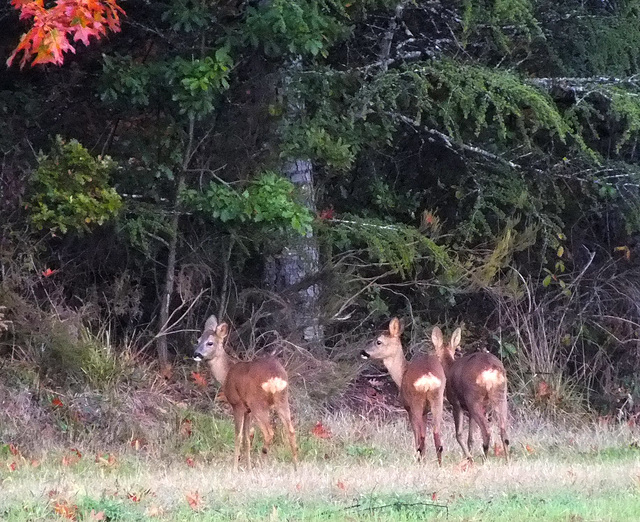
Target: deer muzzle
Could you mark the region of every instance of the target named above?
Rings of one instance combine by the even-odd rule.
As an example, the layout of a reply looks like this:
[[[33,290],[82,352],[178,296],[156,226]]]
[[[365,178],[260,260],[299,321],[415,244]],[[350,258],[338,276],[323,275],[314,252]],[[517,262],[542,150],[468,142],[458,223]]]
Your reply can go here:
[[[361,358],[364,359],[369,359],[370,357],[370,356],[366,350],[362,350],[360,353]]]

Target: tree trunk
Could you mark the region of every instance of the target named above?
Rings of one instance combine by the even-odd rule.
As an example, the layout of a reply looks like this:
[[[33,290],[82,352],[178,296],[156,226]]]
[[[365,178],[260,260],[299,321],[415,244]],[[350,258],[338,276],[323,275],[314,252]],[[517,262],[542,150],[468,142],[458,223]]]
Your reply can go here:
[[[271,287],[278,291],[284,291],[288,288],[299,283],[319,270],[319,247],[312,230],[303,237],[292,236],[290,242],[280,254],[267,260],[266,276]],[[318,320],[320,288],[318,284],[313,284],[297,293],[291,308],[295,329],[303,333],[303,339],[320,349],[323,341],[323,329]],[[307,158],[289,158],[283,164],[282,173],[296,186],[304,204],[314,213],[316,209],[313,182],[313,163]],[[301,118],[304,112],[304,103],[291,85],[293,77],[300,69],[302,64],[301,58],[297,57],[289,66],[283,79],[284,94],[286,102],[285,114],[282,125],[287,125]]]
[[[168,256],[166,270],[164,291],[161,297],[161,306],[158,320],[157,349],[157,353],[161,366],[164,368],[169,365],[169,357],[167,337],[166,332],[169,327],[170,307],[174,288],[176,260],[179,230],[180,209],[179,201],[180,195],[185,185],[186,170],[190,161],[192,152],[194,133],[194,127],[195,121],[192,115],[189,120],[188,139],[187,146],[184,153],[182,167],[177,179],[170,230],[171,235],[169,245]]]

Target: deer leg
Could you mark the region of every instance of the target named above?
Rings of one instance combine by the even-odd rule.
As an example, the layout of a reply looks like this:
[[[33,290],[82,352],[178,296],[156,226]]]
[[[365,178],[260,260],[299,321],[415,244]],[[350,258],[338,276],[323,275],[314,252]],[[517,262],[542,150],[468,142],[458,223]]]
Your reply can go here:
[[[509,462],[509,441],[506,430],[506,426],[508,418],[508,405],[507,403],[506,388],[502,393],[502,394],[496,402],[496,412],[500,434],[506,461]]]
[[[412,408],[409,412],[410,420],[414,435],[416,448],[419,454],[419,460],[422,460],[425,450],[425,424],[422,410],[419,408]]]
[[[244,446],[246,453],[246,465],[248,470],[251,469],[250,459],[251,447],[251,438],[250,434],[251,426],[251,413],[248,411],[244,413],[243,424],[243,428]]]
[[[268,405],[261,405],[257,407],[251,407],[252,413],[256,421],[262,432],[264,440],[262,450],[263,455],[267,455],[274,437],[274,432],[270,422]]]
[[[240,456],[244,429],[245,411],[240,408],[236,408],[233,410],[235,433],[234,460],[234,471],[238,471],[238,467]]]
[[[465,456],[469,461],[473,461],[473,458],[463,439],[463,419],[464,413],[459,403],[455,403],[450,401],[452,406],[456,437],[459,444],[462,449]]]
[[[287,398],[284,398],[281,403],[276,406],[276,411],[286,431],[289,442],[291,448],[294,467],[294,470],[297,470],[297,464],[298,460],[296,438],[295,430],[291,418],[290,410]]]
[[[471,415],[470,417],[469,415],[469,426],[468,433],[467,446],[469,450],[470,454],[472,452],[473,440],[475,428],[475,422]]]
[[[483,406],[480,403],[470,404],[469,411],[469,415],[471,420],[472,419],[477,423],[480,428],[483,444],[483,452],[485,460],[487,459],[490,443],[490,434]]]
[[[440,467],[442,464],[442,457],[443,449],[441,439],[441,430],[443,410],[443,389],[439,394],[430,401],[433,426],[433,436],[436,453],[438,464]]]

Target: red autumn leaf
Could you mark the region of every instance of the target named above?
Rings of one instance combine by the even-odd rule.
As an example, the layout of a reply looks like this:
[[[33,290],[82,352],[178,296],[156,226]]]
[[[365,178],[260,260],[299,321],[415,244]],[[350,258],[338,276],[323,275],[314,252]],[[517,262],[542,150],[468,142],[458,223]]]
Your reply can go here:
[[[49,490],[47,494],[50,499],[54,498],[55,497],[59,494],[58,490],[52,489],[53,490]]]
[[[74,42],[81,41],[88,46],[91,37],[98,39],[107,34],[108,30],[117,33],[120,29],[120,15],[125,13],[115,0],[58,0],[50,8],[45,8],[43,0],[12,0],[11,3],[15,9],[20,10],[20,20],[32,19],[32,27],[25,33],[7,61],[7,66],[11,65],[18,54],[23,53],[20,63],[21,68],[32,59],[32,65],[48,63],[62,64],[64,59],[63,54],[67,52],[75,53],[75,47],[68,41],[72,38]]]
[[[342,490],[346,490],[346,486],[344,482],[342,480],[338,480],[337,483],[337,487]]]
[[[63,456],[62,461],[63,466],[67,466],[66,467],[74,465],[79,462],[82,457],[82,453],[75,448],[69,450],[71,454]]]
[[[195,511],[199,510],[201,508],[202,500],[202,499],[198,491],[194,491],[196,492],[188,493],[186,496],[186,500],[190,508]]]
[[[53,399],[52,398],[51,405],[55,408],[53,409],[61,408],[64,406],[63,402],[57,397]]]
[[[318,218],[322,220],[331,220],[335,218],[335,210],[332,208],[322,209],[318,214]]]
[[[503,456],[504,454],[504,448],[500,445],[497,443],[495,443],[494,446],[494,455],[497,456]]]
[[[95,462],[99,464],[104,466],[111,467],[116,464],[116,459],[114,455],[109,453],[105,454],[100,454],[96,455]]]
[[[102,521],[106,520],[106,517],[104,511],[102,511],[96,512],[95,509],[92,509],[89,515],[89,516],[88,520],[96,522],[98,521]]]
[[[434,502],[436,502],[438,500],[438,496],[437,492],[433,492],[431,496],[431,500]]]
[[[329,429],[325,428],[321,421],[318,421],[314,427],[311,431],[311,434],[318,438],[326,439],[331,437],[331,433]]]
[[[525,447],[526,451],[531,454],[532,452],[533,454],[535,450],[528,444],[526,444]]]
[[[36,468],[40,466],[40,461],[38,460],[33,459],[32,461],[31,459],[31,467]]]
[[[298,482],[295,487],[297,491],[300,491],[302,488],[302,484],[299,482]]]
[[[65,518],[72,520],[77,520],[77,511],[78,509],[76,505],[70,504],[66,501],[62,500],[54,503],[53,508],[55,513]]]
[[[17,470],[17,463],[14,461],[10,463],[7,463],[8,470],[11,472],[13,472]]]
[[[137,503],[140,502],[141,498],[141,495],[137,493],[127,493],[127,498],[133,502]]]
[[[20,455],[20,451],[18,449],[13,443],[9,443],[8,448],[11,454],[15,456],[19,456]]]
[[[195,462],[193,458],[189,457],[187,457],[186,460],[187,465],[190,467],[195,467]]]
[[[459,463],[456,467],[455,469],[460,472],[463,473],[467,472],[473,465],[473,462],[467,459],[465,459]]]
[[[207,388],[208,384],[206,378],[200,373],[196,372],[192,372],[191,374],[194,381],[197,385],[203,388]]]
[[[50,277],[58,271],[57,269],[53,270],[50,268],[48,268],[43,271],[42,272],[42,276],[46,278]]]
[[[187,438],[191,437],[192,433],[192,421],[189,419],[183,419],[180,429],[180,433],[183,438]]]

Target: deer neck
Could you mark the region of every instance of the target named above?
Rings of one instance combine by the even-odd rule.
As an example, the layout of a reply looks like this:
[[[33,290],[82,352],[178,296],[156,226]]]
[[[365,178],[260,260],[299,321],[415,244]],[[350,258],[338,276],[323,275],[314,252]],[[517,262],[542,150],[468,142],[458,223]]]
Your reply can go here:
[[[395,356],[383,360],[385,366],[388,370],[393,380],[400,389],[405,371],[406,371],[407,361],[401,349],[394,355]]]
[[[215,379],[222,385],[225,383],[229,369],[232,363],[228,355],[225,352],[223,355],[209,360],[208,363],[211,372]]]

